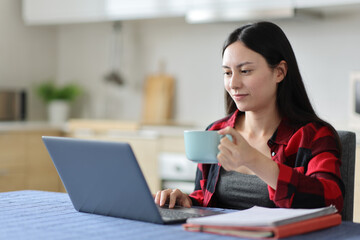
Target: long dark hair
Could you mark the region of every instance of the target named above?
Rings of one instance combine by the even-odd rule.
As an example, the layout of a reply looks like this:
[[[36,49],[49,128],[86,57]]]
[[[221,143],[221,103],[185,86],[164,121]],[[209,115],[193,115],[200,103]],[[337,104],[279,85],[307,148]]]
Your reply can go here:
[[[296,58],[290,43],[281,28],[274,24],[269,22],[256,22],[258,23],[248,24],[243,26],[235,30],[229,35],[224,44],[222,54],[223,55],[226,48],[233,43],[237,41],[241,41],[246,46],[250,49],[262,55],[265,59],[271,68],[275,68],[282,60],[286,61],[288,69],[284,80],[278,84],[277,93],[277,105],[281,116],[286,117],[289,121],[289,123],[295,126],[301,126],[310,122],[316,122],[330,126],[332,128],[329,124],[324,121],[317,116],[310,102],[300,73]],[[225,101],[227,114],[233,113],[237,108],[231,96],[225,91]]]

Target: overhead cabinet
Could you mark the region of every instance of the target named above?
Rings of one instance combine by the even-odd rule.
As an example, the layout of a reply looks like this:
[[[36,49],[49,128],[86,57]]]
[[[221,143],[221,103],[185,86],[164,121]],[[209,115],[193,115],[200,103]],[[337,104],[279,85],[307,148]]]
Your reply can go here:
[[[275,1],[261,0],[200,0],[196,1],[190,0],[23,0],[23,18],[26,24],[32,25],[77,23],[109,21],[141,19],[172,17],[184,17],[189,23],[195,23],[225,21],[233,21],[276,18],[288,18],[293,17],[296,9],[307,9],[323,11],[330,7],[335,8],[339,6],[339,11],[345,8],[351,8],[355,5],[360,5],[360,0],[279,0]]]
[[[315,0],[317,1],[311,0],[294,0],[294,6],[297,8],[316,8],[338,6],[344,6],[348,5],[359,4],[360,2],[359,0]]]
[[[165,17],[183,16],[187,5],[191,1],[187,0],[106,0],[23,0],[23,18],[26,23],[31,25],[50,24],[59,24],[74,23],[91,22],[138,19]]]
[[[58,24],[71,23],[88,22],[105,21],[105,6],[104,4],[105,0],[23,0],[22,11],[24,21],[28,24]]]

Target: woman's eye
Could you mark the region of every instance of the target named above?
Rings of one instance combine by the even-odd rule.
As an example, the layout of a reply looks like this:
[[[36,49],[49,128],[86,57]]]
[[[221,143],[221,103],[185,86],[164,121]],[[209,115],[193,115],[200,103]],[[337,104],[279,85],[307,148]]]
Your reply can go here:
[[[241,70],[241,74],[248,74],[253,70],[247,70],[243,69],[245,70]]]
[[[231,72],[224,72],[224,75],[227,76],[231,76]]]

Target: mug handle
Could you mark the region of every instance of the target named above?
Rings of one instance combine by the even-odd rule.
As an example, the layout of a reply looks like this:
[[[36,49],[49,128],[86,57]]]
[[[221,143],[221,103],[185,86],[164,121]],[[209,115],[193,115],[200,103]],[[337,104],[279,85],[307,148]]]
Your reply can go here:
[[[233,141],[233,139],[231,135],[229,134],[225,134],[227,135],[220,135],[220,139],[224,137],[226,137],[231,141]]]

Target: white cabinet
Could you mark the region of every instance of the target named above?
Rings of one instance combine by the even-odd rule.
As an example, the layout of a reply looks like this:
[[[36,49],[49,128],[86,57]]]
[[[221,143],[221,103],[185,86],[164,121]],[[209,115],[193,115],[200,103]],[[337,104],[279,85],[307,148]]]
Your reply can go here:
[[[355,4],[359,4],[360,2],[359,0],[315,0],[317,1],[311,0],[294,0],[294,7],[297,8],[319,8],[324,7],[341,6]]]
[[[278,0],[269,4],[268,0],[221,0],[217,1],[211,0],[201,0],[197,1],[187,0],[23,0],[23,15],[24,21],[28,24],[55,24],[72,23],[121,20],[142,19],[172,17],[185,17],[190,21],[197,22],[193,19],[208,13],[217,15],[210,17],[217,19],[224,14],[229,15],[229,11],[233,10],[231,14],[237,16],[240,10],[242,16],[249,16],[244,11],[253,11],[259,8],[264,12],[263,9],[277,9],[285,4],[286,6],[291,5],[292,0]]]
[[[321,11],[329,7],[336,8],[335,11],[341,11],[345,8],[352,8],[355,4],[360,6],[360,0],[279,0],[275,1],[261,0],[199,0],[195,1],[189,0],[23,0],[23,17],[25,22],[30,25],[76,23],[139,19],[159,18],[168,17],[185,17],[190,22],[200,22],[231,21],[261,18],[269,18],[273,17],[277,18],[293,16],[294,9],[308,9]],[[200,20],[197,18],[206,18],[210,20]]]
[[[171,17],[184,16],[190,4],[190,0],[132,0],[128,1],[110,0],[105,0],[105,4],[106,12],[108,19],[120,19],[118,20],[135,19],[157,18],[166,17]]]
[[[28,24],[54,24],[69,23],[82,22],[101,21],[105,21],[105,4],[106,0],[23,0],[23,12],[22,12],[24,21]]]
[[[142,19],[150,18],[184,16],[188,6],[189,6],[190,0],[23,0],[23,18],[26,23],[31,25],[48,24],[80,23],[84,22],[107,21],[121,20]]]

